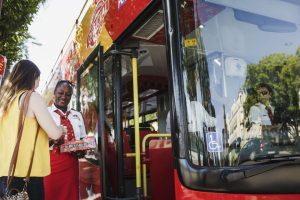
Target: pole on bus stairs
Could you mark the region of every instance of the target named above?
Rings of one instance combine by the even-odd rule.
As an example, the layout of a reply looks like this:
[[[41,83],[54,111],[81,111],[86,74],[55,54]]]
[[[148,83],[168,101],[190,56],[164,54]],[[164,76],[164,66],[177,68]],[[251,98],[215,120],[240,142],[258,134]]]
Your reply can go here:
[[[98,106],[99,104],[98,125],[98,148],[100,152],[99,165],[101,170],[100,171],[100,175],[101,195],[102,199],[106,199],[107,195],[107,191],[106,166],[106,161],[105,148],[106,150],[105,141],[105,124],[104,126],[105,120],[105,116],[104,105],[105,101],[104,97],[105,93],[104,84],[103,84],[105,79],[104,70],[103,50],[103,46],[99,46],[98,55],[98,60],[99,64],[98,69],[98,85],[99,99]]]
[[[141,164],[140,147],[140,143],[139,124],[139,108],[138,89],[138,78],[137,65],[137,61],[138,53],[136,49],[134,49],[132,53],[132,62],[133,82],[133,93],[134,113],[134,117],[135,137],[135,156],[136,178],[136,191],[137,199],[142,199],[142,195],[141,178]]]
[[[118,182],[117,180],[118,186],[118,197],[124,197],[125,193],[124,178],[124,163],[123,146],[122,125],[122,114],[121,93],[121,78],[122,80],[121,73],[122,69],[121,62],[121,54],[116,54],[113,59],[114,66],[113,71],[114,94],[114,126],[117,144],[117,172]]]

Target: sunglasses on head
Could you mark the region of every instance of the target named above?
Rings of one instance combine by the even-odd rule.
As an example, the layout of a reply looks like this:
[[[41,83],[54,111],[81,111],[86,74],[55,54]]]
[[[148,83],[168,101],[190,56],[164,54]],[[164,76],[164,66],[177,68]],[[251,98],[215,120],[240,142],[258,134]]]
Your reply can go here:
[[[267,91],[261,91],[259,92],[263,95],[266,95],[270,93]]]

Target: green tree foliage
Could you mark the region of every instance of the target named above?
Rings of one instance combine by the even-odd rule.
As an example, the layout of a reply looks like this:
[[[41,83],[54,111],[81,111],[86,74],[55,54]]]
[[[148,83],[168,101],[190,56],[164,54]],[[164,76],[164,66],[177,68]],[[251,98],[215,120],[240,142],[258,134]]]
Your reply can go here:
[[[249,111],[250,107],[257,102],[257,98],[254,91],[258,84],[265,83],[269,85],[273,90],[273,94],[271,99],[271,103],[275,108],[276,114],[279,122],[283,124],[295,137],[299,135],[299,127],[300,119],[299,104],[300,82],[300,47],[295,55],[287,55],[282,53],[274,54],[268,56],[264,58],[257,64],[250,64],[248,67],[245,85],[245,88],[249,91],[246,100],[244,104],[244,108],[246,115]]]
[[[36,14],[39,8],[40,3],[44,3],[46,0],[4,0],[0,20],[0,54],[4,55],[8,58],[8,63],[6,73],[13,63],[24,56],[24,42],[31,37],[28,32],[28,27],[33,20],[34,15]]]

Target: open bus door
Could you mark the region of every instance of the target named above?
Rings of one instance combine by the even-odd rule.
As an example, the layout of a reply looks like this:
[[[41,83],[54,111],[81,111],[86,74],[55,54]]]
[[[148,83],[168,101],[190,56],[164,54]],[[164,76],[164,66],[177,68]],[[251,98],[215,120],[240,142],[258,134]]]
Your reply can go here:
[[[85,187],[85,181],[88,176],[97,177],[96,180],[102,183],[95,187],[101,186],[101,199],[125,198],[125,191],[127,195],[139,196],[141,197],[141,171],[140,150],[139,131],[135,131],[134,142],[135,142],[133,154],[135,158],[135,166],[129,161],[131,165],[129,171],[138,170],[134,173],[135,181],[127,181],[127,189],[125,188],[124,175],[124,161],[123,144],[121,92],[121,56],[127,57],[131,60],[133,76],[133,88],[135,110],[137,110],[134,117],[137,122],[134,129],[139,130],[138,102],[137,64],[137,48],[132,48],[125,51],[120,51],[112,49],[104,54],[102,46],[98,46],[88,58],[78,72],[77,87],[77,109],[82,111],[84,115],[87,128],[89,134],[93,134],[97,137],[98,147],[96,151],[97,158],[92,158],[87,155],[85,160],[98,166],[95,171],[95,165],[89,175],[85,172],[89,164],[84,164],[85,161],[81,160],[81,166],[86,169],[81,170],[81,187]],[[136,191],[133,192],[133,187],[136,187]],[[97,173],[101,172],[101,177]],[[82,188],[83,191],[87,188]]]
[[[85,118],[88,134],[96,135],[98,146],[92,156],[87,155],[85,160],[81,161],[80,176],[80,189],[83,194],[88,190],[93,190],[88,193],[96,193],[95,198],[109,199],[124,196],[123,167],[123,151],[121,131],[122,127],[121,118],[120,95],[120,55],[116,54],[112,54],[108,52],[104,55],[102,46],[98,46],[90,55],[82,66],[78,71],[77,88],[77,109],[82,111]],[[91,179],[96,183],[91,183]],[[80,197],[86,197],[84,194]],[[98,167],[95,169],[95,164]],[[89,174],[87,171],[91,171]]]
[[[100,167],[101,175],[101,180],[99,174],[99,169],[91,171],[92,175],[86,173],[82,170],[81,178],[83,179],[80,186],[84,187],[84,180],[89,176],[97,177],[96,180],[101,181],[101,195],[103,199],[110,198],[124,197],[125,193],[124,179],[122,125],[122,118],[121,113],[122,109],[121,104],[121,55],[128,56],[132,59],[132,64],[135,78],[134,83],[135,83],[134,94],[137,95],[137,63],[134,51],[122,51],[112,50],[103,55],[103,48],[99,45],[88,58],[78,72],[77,79],[77,109],[82,111],[85,117],[85,122],[87,127],[88,133],[97,136],[98,150],[96,153],[99,157],[94,159],[87,156],[86,160]],[[139,170],[136,180],[137,196],[141,193],[141,179]],[[140,170],[140,157],[136,156],[137,164],[135,168]],[[135,146],[135,152],[139,152],[135,155],[139,155],[140,144]],[[135,142],[139,144],[139,137],[135,137]],[[86,169],[88,164],[80,163]],[[135,97],[135,102],[139,100]],[[134,104],[139,105],[138,102]],[[96,186],[93,187],[99,187],[100,185]]]
[[[101,57],[101,51],[100,54],[100,70],[99,74],[100,80],[99,94],[100,94],[99,102],[100,106],[99,113],[100,118],[99,119],[99,129],[101,145],[102,170],[103,198],[124,198],[126,191],[124,177],[124,164],[123,141],[124,141],[122,128],[122,99],[121,95],[122,83],[122,61],[121,63],[122,56],[126,56],[131,59],[133,76],[133,88],[134,110],[136,110],[134,117],[135,119],[135,137],[135,148],[134,152],[135,158],[136,179],[135,184],[137,197],[141,196],[141,173],[140,160],[139,121],[138,97],[137,68],[137,47],[133,47],[126,51],[122,50],[118,50],[116,46]]]
[[[171,134],[160,134],[149,126],[149,123],[154,123],[159,121],[163,124],[159,131],[164,133],[166,116],[167,96],[168,80],[162,76],[166,74],[166,62],[161,62],[160,58],[164,56],[164,47],[160,45],[138,42],[136,46],[129,39],[120,49],[116,48],[111,49],[104,54],[100,66],[100,97],[99,105],[100,103],[99,116],[103,117],[99,121],[99,131],[101,143],[102,173],[105,176],[102,181],[103,187],[107,198],[135,198],[142,199],[142,196],[149,197],[156,194],[156,199],[160,199],[163,194],[158,194],[160,190],[169,200],[173,195],[172,189],[173,176],[172,153],[170,140],[165,140]],[[156,142],[147,144],[153,138],[160,139]],[[148,58],[154,61],[144,62]],[[154,169],[147,169],[147,165]],[[139,68],[138,63],[143,63]],[[164,67],[161,69],[154,69],[159,67]],[[158,118],[163,114],[164,118]],[[153,187],[150,187],[150,182]],[[147,153],[149,150],[149,157]]]

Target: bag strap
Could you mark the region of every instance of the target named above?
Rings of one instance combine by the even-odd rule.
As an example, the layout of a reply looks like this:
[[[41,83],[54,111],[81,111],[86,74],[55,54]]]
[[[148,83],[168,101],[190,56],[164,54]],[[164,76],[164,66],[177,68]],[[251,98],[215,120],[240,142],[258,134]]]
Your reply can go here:
[[[12,158],[10,164],[7,181],[7,188],[8,190],[11,183],[14,176],[15,171],[17,162],[18,153],[23,130],[25,120],[28,109],[29,103],[30,98],[33,91],[32,90],[30,91],[25,92],[25,96],[23,101],[21,105],[19,119],[18,131],[16,144],[13,153]],[[26,183],[25,183],[26,185],[29,180],[29,178],[31,171],[34,154],[39,126],[35,137],[33,153],[32,154],[28,171],[25,179]]]
[[[35,151],[37,139],[39,130],[39,123],[38,125],[37,132],[35,136],[34,146],[33,151],[31,157],[29,168],[26,176],[25,182],[28,183],[29,181],[30,175],[32,168],[33,162]]]

